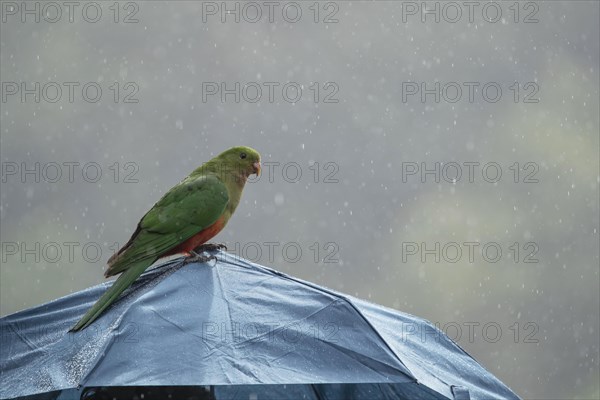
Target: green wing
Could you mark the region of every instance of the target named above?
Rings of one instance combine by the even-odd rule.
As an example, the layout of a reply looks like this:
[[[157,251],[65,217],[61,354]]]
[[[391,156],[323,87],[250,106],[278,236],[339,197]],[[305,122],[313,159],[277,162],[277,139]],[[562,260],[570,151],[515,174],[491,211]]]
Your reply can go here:
[[[104,293],[71,330],[76,331],[83,329],[88,326],[100,316],[120,295],[129,286],[160,256],[214,223],[222,214],[229,201],[229,197],[225,186],[216,176],[207,175],[196,178],[187,178],[166,193],[142,219],[128,243],[116,254],[109,261],[109,268],[105,275],[109,276],[122,273],[112,286]]]
[[[214,174],[198,177],[185,179],[164,195],[141,220],[135,232],[130,240],[119,253],[109,260],[109,267],[105,274],[108,277],[122,272],[127,269],[129,265],[147,259],[156,260],[163,254],[177,246],[217,221],[225,209],[229,201],[228,193],[225,185]]]

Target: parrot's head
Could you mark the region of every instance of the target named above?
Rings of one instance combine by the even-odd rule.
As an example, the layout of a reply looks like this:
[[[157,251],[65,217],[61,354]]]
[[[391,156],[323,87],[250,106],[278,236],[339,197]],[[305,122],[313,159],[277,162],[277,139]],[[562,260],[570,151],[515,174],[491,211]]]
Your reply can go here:
[[[239,147],[234,147],[227,150],[216,157],[221,164],[247,178],[249,176],[253,174],[259,175],[261,170],[260,155],[257,151],[249,147],[243,146],[237,146]]]

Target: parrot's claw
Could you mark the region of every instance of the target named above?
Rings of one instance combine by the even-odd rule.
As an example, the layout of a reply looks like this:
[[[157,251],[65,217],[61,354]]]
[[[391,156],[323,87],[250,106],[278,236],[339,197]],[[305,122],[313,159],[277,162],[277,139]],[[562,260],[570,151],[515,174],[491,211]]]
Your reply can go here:
[[[191,263],[197,262],[201,263],[205,263],[211,260],[215,260],[215,266],[217,261],[217,256],[210,254],[205,256],[204,253],[209,253],[222,250],[227,250],[226,246],[222,244],[211,243],[207,243],[197,247],[190,251],[190,255],[183,260],[184,265]]]
[[[207,243],[194,248],[194,252],[198,253],[209,252],[224,250],[226,251],[227,249],[226,245],[218,243]]]
[[[211,260],[215,260],[215,264],[217,261],[217,257],[213,255],[209,255],[207,256],[200,254],[193,250],[194,251],[190,251],[190,256],[185,257],[183,261],[183,265],[185,265],[191,263],[205,263]]]

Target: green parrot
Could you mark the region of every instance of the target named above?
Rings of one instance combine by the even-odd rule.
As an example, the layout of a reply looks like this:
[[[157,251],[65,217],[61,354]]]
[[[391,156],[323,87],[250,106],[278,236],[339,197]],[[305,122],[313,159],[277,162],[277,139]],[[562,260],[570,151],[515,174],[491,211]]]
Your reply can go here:
[[[248,177],[253,174],[260,174],[261,165],[259,152],[251,148],[242,146],[229,149],[202,165],[170,190],[143,216],[129,241],[115,254],[109,259],[105,278],[122,273],[115,282],[70,331],[77,331],[87,327],[103,313],[119,296],[129,286],[150,266],[161,257],[182,253],[206,261],[193,250],[205,243],[220,232],[228,222],[239,203],[244,186]]]

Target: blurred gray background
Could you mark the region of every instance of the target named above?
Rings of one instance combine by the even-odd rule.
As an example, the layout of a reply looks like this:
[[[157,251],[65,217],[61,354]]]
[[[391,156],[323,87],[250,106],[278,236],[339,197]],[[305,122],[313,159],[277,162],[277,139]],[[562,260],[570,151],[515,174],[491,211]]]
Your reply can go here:
[[[239,4],[239,23],[231,12],[221,21],[222,2],[167,1],[98,2],[102,15],[95,23],[97,6],[78,2],[71,23],[66,5],[61,11],[37,2],[39,22],[35,22],[35,1],[26,2],[34,14],[23,14],[20,3],[2,2],[1,41],[1,222],[2,250],[0,310],[3,316],[102,282],[106,259],[128,239],[140,217],[172,186],[207,159],[233,145],[250,145],[261,152],[265,166],[261,178],[248,184],[236,215],[215,241],[226,243],[231,252],[315,283],[434,321],[499,379],[525,398],[599,398],[599,313],[599,2],[502,2],[483,12],[484,2],[474,6],[472,22],[464,3],[426,2],[440,15],[422,14],[421,2],[359,1],[276,3],[271,19],[264,3]],[[240,99],[208,94],[209,81],[233,89],[238,81]],[[441,97],[407,94],[407,81],[432,89],[440,82]],[[415,166],[441,169],[439,183],[433,175],[402,175]],[[496,180],[494,168],[482,175],[483,164],[501,166],[502,176]],[[22,89],[35,89],[39,83],[39,103],[32,94],[22,96]],[[471,261],[463,243],[478,243]],[[479,84],[471,100],[465,81]],[[291,103],[296,85],[302,86],[302,97]],[[263,88],[262,97],[254,103],[256,83]],[[462,167],[461,179],[452,180],[456,164]],[[275,82],[272,102],[265,82]],[[476,163],[471,183],[466,163]],[[454,102],[456,85],[463,88],[462,97]],[[497,102],[491,102],[497,86],[503,90]],[[481,88],[491,81],[492,88],[484,98]],[[450,243],[458,243],[464,252],[459,257]],[[480,249],[491,242],[492,248],[485,258]],[[259,4],[263,16],[252,23]],[[65,82],[73,82],[73,102]],[[503,254],[496,261],[494,251],[498,246]],[[93,103],[97,86],[103,94]],[[40,172],[21,175],[25,168]]]

